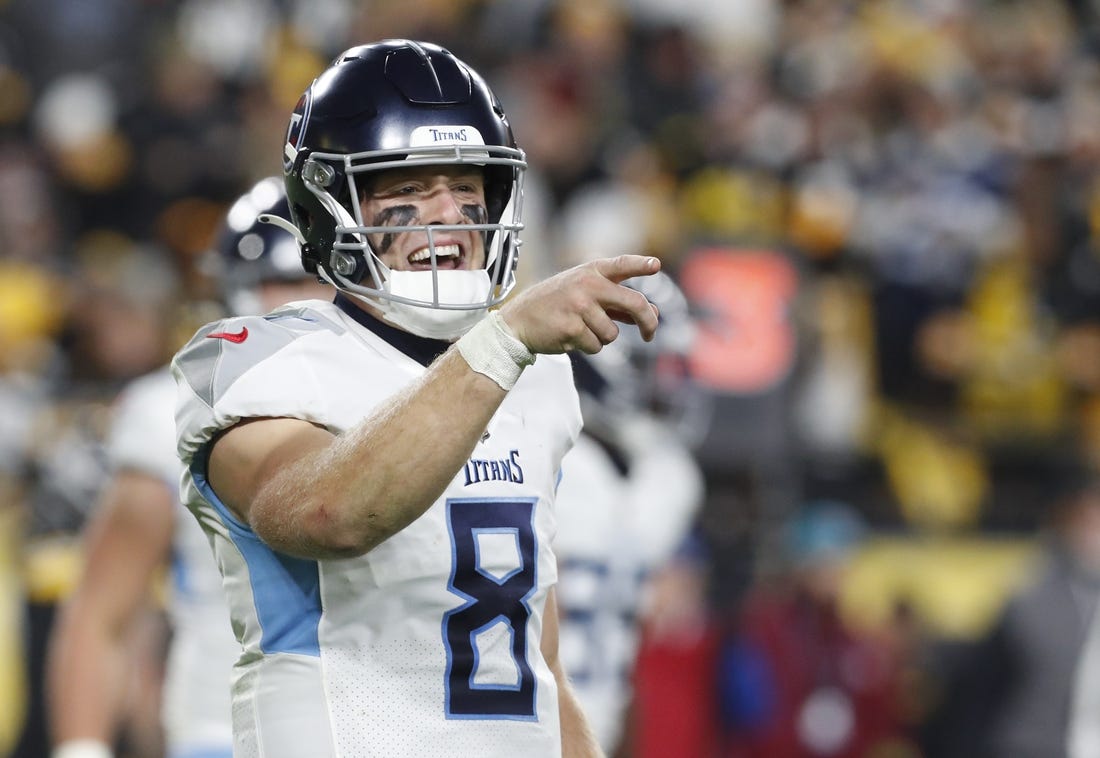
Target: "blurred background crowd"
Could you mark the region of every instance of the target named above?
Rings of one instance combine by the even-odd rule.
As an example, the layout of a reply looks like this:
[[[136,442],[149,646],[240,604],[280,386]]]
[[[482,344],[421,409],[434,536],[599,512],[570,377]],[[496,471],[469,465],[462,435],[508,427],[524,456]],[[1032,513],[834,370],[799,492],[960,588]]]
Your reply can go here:
[[[1076,663],[1100,588],[1100,494],[1089,473],[1100,455],[1100,2],[1073,0],[0,0],[0,704],[0,751],[34,757],[40,659],[53,608],[71,588],[80,528],[105,476],[101,434],[121,384],[163,363],[210,313],[216,288],[199,263],[228,204],[258,178],[279,172],[286,119],[302,90],[336,53],[357,43],[398,36],[438,41],[482,72],[500,97],[530,164],[521,275],[527,282],[582,260],[628,252],[658,255],[691,300],[701,329],[688,361],[692,378],[683,424],[706,475],[706,499],[689,540],[652,585],[626,756],[1058,756]],[[143,730],[138,716],[131,744],[156,744]]]

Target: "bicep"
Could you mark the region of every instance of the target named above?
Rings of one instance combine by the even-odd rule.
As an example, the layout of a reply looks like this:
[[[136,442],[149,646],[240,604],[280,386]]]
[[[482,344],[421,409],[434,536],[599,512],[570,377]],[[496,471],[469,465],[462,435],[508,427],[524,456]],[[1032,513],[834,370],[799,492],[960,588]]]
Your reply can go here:
[[[243,421],[224,432],[215,440],[209,454],[207,470],[209,484],[220,500],[243,522],[250,523],[251,506],[265,486],[273,480],[276,474],[304,457],[328,446],[335,435],[307,421],[289,418],[264,418]]]

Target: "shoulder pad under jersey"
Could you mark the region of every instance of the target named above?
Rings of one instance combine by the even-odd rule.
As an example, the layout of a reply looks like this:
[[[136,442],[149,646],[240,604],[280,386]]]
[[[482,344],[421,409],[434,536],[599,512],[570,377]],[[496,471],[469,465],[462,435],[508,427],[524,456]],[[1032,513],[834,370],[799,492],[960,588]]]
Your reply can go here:
[[[219,396],[248,370],[297,340],[310,334],[325,331],[339,335],[346,330],[342,325],[308,307],[298,307],[290,309],[279,309],[263,317],[253,316],[230,318],[210,323],[201,328],[173,359],[174,373],[185,380],[197,397],[211,407]]]

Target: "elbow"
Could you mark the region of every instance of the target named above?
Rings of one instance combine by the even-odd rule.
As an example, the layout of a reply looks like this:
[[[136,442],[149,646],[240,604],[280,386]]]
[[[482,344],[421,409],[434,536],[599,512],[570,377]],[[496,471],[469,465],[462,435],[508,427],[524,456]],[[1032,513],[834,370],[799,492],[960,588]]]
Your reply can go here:
[[[369,511],[360,518],[350,518],[346,511],[328,502],[316,501],[303,506],[282,518],[272,514],[272,509],[254,508],[253,529],[264,542],[279,552],[311,559],[336,559],[357,557],[366,554],[392,533],[386,530],[376,512]]]
[[[374,535],[373,531],[354,524],[348,524],[344,520],[331,517],[327,512],[321,510],[312,515],[303,527],[316,554],[323,557],[336,558],[352,558],[366,554],[381,541]]]
[[[339,509],[321,505],[312,512],[306,528],[314,537],[319,548],[326,552],[330,557],[345,558],[357,557],[366,554],[398,530],[397,526],[388,522],[377,510],[368,508],[353,517]]]

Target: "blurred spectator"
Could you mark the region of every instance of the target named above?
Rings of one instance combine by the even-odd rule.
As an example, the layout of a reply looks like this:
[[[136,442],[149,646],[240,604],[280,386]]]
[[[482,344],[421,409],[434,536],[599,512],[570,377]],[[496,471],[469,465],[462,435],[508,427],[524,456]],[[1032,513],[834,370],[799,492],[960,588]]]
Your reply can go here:
[[[838,599],[848,558],[864,536],[866,525],[849,506],[837,502],[817,501],[806,504],[784,527],[785,569],[774,579],[765,578],[751,589],[721,645],[718,666],[718,692],[724,756],[731,758],[782,756],[789,758],[825,756],[856,758],[878,754],[912,754],[901,715],[900,664],[893,647],[880,637],[855,627],[841,614]]]
[[[615,758],[703,758],[716,754],[717,728],[715,701],[716,682],[715,661],[718,636],[707,595],[708,574],[707,554],[696,534],[692,534],[667,563],[655,571],[651,579],[649,597],[641,618],[641,636],[633,678],[634,697],[620,751]]]
[[[1100,481],[1089,469],[1075,465],[1058,470],[1048,482],[1050,516],[1043,557],[1032,576],[1009,601],[987,634],[956,656],[955,668],[946,672],[942,687],[945,694],[926,725],[926,754],[940,758],[1058,758],[1066,755],[1075,672],[1100,593]]]

